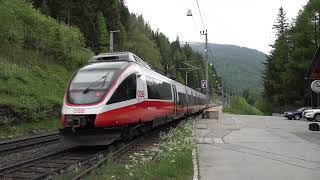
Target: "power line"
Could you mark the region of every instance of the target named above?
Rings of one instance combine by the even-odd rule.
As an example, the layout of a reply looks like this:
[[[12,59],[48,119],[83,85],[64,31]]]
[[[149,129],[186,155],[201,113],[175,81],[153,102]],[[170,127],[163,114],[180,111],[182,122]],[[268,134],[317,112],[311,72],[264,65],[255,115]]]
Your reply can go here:
[[[205,28],[205,26],[204,25],[202,16],[200,8],[198,1],[199,0],[196,0],[197,5],[200,16],[202,25],[203,27],[204,30]]]
[[[201,21],[199,16],[195,17],[196,14],[199,14],[197,13],[191,13],[192,18],[194,25],[194,29],[195,27],[196,32],[200,32],[200,30],[199,26],[197,22]],[[194,0],[190,0],[190,2],[192,5],[191,9],[193,10],[190,12],[197,12],[197,8],[196,7],[195,2]],[[200,38],[199,40],[203,39],[202,38],[202,37],[199,33],[199,38]]]
[[[204,25],[202,16],[200,8],[198,1],[198,0],[195,1],[191,0],[191,1],[193,8],[195,11],[196,12],[198,8],[199,16],[198,15],[199,19],[197,17],[198,21],[200,19],[201,22],[204,29],[205,29],[205,26]],[[198,32],[200,32],[200,29],[199,29],[195,20],[194,16],[192,16],[194,23]],[[202,35],[200,33],[199,36],[200,34],[200,39],[202,39]],[[203,48],[205,48],[205,44],[203,44]],[[196,5],[194,4],[196,3]],[[196,14],[198,14],[197,12]]]
[[[196,27],[197,32],[201,31],[200,30],[198,27],[197,22],[195,19],[194,15],[192,15],[192,18]],[[193,8],[192,12],[196,12],[197,9],[194,3],[194,0],[190,0],[193,7]]]

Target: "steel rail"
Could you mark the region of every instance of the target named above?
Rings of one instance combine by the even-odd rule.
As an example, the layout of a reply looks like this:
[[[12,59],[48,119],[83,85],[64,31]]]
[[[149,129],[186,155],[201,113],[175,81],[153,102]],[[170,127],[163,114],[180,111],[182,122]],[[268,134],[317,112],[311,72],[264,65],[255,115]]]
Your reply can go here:
[[[50,134],[35,136],[34,137],[26,138],[15,140],[3,142],[0,143],[0,155],[2,155],[11,151],[13,151],[15,152],[20,149],[31,146],[47,143],[57,141],[60,139],[59,134],[60,133],[50,133]]]

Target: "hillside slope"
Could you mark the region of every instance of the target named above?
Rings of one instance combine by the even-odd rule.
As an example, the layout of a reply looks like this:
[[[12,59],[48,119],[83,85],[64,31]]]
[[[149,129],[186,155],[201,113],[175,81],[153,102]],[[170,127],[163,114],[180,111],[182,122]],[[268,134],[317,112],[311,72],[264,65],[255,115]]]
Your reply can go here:
[[[8,1],[0,1],[0,127],[0,138],[5,126],[8,130],[15,129],[13,124],[40,122],[59,118],[64,91],[69,78],[73,72],[86,63],[88,59],[97,53],[108,51],[107,32],[122,25],[124,30],[119,33],[114,42],[116,51],[130,51],[147,61],[151,66],[162,70],[180,64],[187,59],[201,59],[201,55],[192,50],[190,46],[181,46],[179,40],[172,42],[161,32],[153,31],[140,15],[130,14],[123,1],[114,0],[106,1],[86,1],[89,5],[75,6],[80,12],[81,18],[92,17],[92,22],[71,20],[69,25],[65,18],[59,18],[61,13],[54,11],[60,8],[57,3],[65,8],[65,1],[43,1],[47,5],[36,8],[37,0],[30,1],[24,0],[12,0]],[[194,88],[198,88],[203,77],[203,65],[197,70],[188,74],[188,85]],[[176,68],[166,69],[179,81],[184,83],[184,71]],[[210,87],[215,87],[217,80],[211,75]],[[92,27],[97,34],[85,34],[91,30],[84,29],[88,26]],[[102,11],[86,14],[92,8]],[[108,29],[106,23],[112,25],[114,21],[118,23]],[[210,75],[215,71],[213,67],[208,70]],[[105,9],[113,4],[113,9]],[[73,13],[78,13],[73,9]]]
[[[213,62],[217,71],[219,76],[221,76],[227,86],[235,93],[242,93],[244,89],[249,89],[253,90],[257,92],[261,92],[263,88],[262,78],[263,62],[265,61],[266,55],[261,52],[256,50],[238,46],[232,45],[227,45],[208,43],[209,54],[209,58],[210,62]],[[203,51],[203,43],[192,43],[191,46],[194,50],[201,52]]]
[[[83,35],[78,28],[68,26],[44,15],[39,11],[33,8],[31,4],[25,1],[19,0],[13,0],[11,1],[0,1],[0,33],[1,31],[0,45],[0,127],[14,123],[19,123],[25,121],[38,121],[46,119],[53,119],[59,117],[64,89],[68,80],[74,69],[78,67],[85,62],[93,55],[90,50],[85,48],[85,43]]]

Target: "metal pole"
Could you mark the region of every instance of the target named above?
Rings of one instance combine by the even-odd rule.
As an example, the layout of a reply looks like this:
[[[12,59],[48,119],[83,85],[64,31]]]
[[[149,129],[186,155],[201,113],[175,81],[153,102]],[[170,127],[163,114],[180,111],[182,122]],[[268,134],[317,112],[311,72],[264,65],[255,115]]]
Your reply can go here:
[[[221,78],[221,87],[222,97],[223,105],[225,105],[225,101],[224,92],[224,88],[223,81]]]
[[[70,20],[69,22],[70,16],[70,0],[67,0],[66,4],[67,2],[67,24],[70,25]]]
[[[208,109],[209,105],[209,90],[208,75],[208,68],[209,64],[208,55],[208,40],[207,36],[208,34],[206,29],[205,31],[201,31],[200,33],[201,35],[205,35],[205,59],[204,59],[206,64],[205,65],[206,81],[206,109]]]
[[[209,64],[208,53],[208,40],[207,35],[207,31],[206,29],[205,37],[206,43],[205,47],[205,51],[206,67],[206,84],[207,82],[206,91],[206,99],[207,97],[206,109],[208,109],[209,103],[209,90],[208,75],[208,68]]]
[[[114,45],[113,47],[114,43],[113,38],[113,33],[116,33],[121,31],[119,30],[115,30],[113,31],[109,31],[110,33],[110,52],[113,52],[114,48]]]
[[[186,86],[188,86],[188,81],[187,74],[188,76],[187,72],[188,74],[187,70],[185,76],[186,82]]]
[[[228,106],[230,106],[231,102],[231,90],[229,93],[228,102]]]
[[[110,31],[110,52],[113,52],[113,32]]]
[[[317,107],[319,107],[320,97],[318,92],[317,95]]]

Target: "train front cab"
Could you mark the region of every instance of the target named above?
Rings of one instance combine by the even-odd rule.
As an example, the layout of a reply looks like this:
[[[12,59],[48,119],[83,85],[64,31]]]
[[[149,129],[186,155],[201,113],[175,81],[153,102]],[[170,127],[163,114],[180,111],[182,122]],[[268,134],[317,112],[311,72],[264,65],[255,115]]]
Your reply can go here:
[[[129,124],[133,123],[134,114],[133,111],[139,110],[139,106],[135,106],[139,101],[143,101],[136,97],[136,92],[143,87],[141,87],[141,83],[137,83],[139,80],[139,73],[137,73],[137,68],[127,63],[120,71],[115,78],[110,79],[110,83],[106,78],[101,78],[104,82],[110,84],[109,88],[105,89],[106,93],[105,94],[100,91],[95,90],[92,86],[90,93],[83,93],[84,89],[77,90],[75,95],[79,95],[83,96],[96,95],[96,96],[104,94],[104,96],[99,102],[94,104],[76,105],[70,104],[68,100],[68,92],[70,95],[69,89],[71,85],[69,85],[64,101],[64,105],[62,111],[62,124],[63,128],[59,130],[63,133],[62,134],[64,139],[71,144],[82,145],[99,145],[108,144],[110,140],[119,138],[121,134],[121,124]],[[90,67],[99,68],[103,67],[103,63],[98,65],[87,66]],[[92,71],[94,70],[90,69],[88,70]],[[92,82],[86,83],[91,84]],[[101,82],[99,86],[101,86]]]

